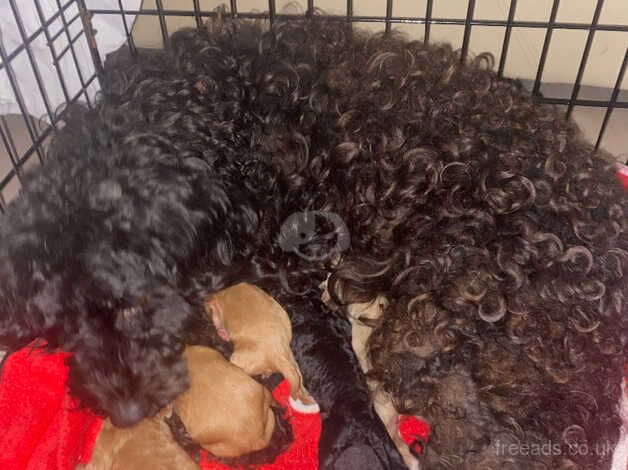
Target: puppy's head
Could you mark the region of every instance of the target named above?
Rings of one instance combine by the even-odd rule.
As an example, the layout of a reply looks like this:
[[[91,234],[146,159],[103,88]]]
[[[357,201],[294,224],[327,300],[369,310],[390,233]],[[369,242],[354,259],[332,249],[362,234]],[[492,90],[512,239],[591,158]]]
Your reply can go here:
[[[205,300],[204,305],[206,315],[210,317],[220,337],[224,340],[233,340],[232,336],[250,335],[254,330],[245,327],[260,316],[253,313],[261,311],[265,313],[275,306],[272,298],[255,286],[247,283],[240,283],[221,290]]]

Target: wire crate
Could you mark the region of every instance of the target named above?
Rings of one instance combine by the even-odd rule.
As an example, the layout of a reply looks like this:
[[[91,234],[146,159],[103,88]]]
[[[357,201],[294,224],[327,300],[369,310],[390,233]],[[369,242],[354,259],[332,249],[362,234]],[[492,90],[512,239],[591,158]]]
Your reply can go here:
[[[119,40],[113,45],[118,46],[125,42],[133,53],[138,51],[133,24],[151,18],[160,46],[167,47],[169,35],[181,24],[201,26],[206,19],[216,14],[213,6],[204,0],[101,1],[77,0],[0,0],[0,74],[0,141],[0,212],[19,190],[22,174],[30,164],[44,161],[46,143],[63,118],[64,105],[83,100],[90,107],[98,89],[103,60],[112,44],[103,44],[102,36],[107,32],[98,29],[99,18],[118,21]],[[404,0],[347,0],[343,3],[330,0],[334,6],[331,10],[313,0],[303,0],[302,12],[310,12],[319,7],[331,13],[316,16],[389,31],[398,27],[405,28],[426,42],[435,41],[434,29],[445,26],[461,32],[458,45],[463,60],[471,53],[474,34],[490,28],[495,48],[496,68],[500,76],[508,74],[507,63],[513,56],[513,37],[520,31],[535,31],[542,36],[539,53],[530,69],[529,90],[539,101],[564,107],[568,119],[577,107],[599,109],[601,114],[596,135],[590,136],[597,148],[603,145],[614,110],[628,110],[628,93],[624,90],[628,57],[628,16],[603,20],[604,10],[610,0],[492,0],[503,7],[503,17],[488,17],[479,11],[488,0],[455,0],[460,15],[449,17],[440,13],[442,4],[452,4],[452,0],[424,0],[415,8],[401,8]],[[557,96],[544,88],[546,71],[550,62],[550,51],[556,34],[570,31],[583,35],[584,42],[575,54],[578,65],[567,95]],[[593,98],[582,95],[583,81],[595,49],[596,37],[612,32],[623,54],[605,73],[609,83],[603,97]],[[294,13],[287,14],[277,0],[261,0],[257,10],[250,9],[250,0],[228,0],[228,13],[238,18],[267,18],[272,22],[279,18],[294,18]],[[541,20],[517,15],[527,1],[540,1],[547,6],[547,17]],[[587,21],[560,19],[560,10],[587,9]],[[7,110],[1,105],[8,95],[11,104]],[[7,40],[7,27],[12,29],[12,41]],[[27,73],[29,80],[21,79]]]

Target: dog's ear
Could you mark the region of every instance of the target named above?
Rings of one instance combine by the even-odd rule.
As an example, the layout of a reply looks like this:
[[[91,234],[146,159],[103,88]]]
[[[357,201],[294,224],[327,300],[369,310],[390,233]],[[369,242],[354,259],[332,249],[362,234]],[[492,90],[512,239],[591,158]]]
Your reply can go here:
[[[224,313],[216,296],[212,296],[204,301],[204,308],[206,315],[210,318],[213,323],[217,333],[222,340],[226,341],[230,341],[229,335],[224,325]]]

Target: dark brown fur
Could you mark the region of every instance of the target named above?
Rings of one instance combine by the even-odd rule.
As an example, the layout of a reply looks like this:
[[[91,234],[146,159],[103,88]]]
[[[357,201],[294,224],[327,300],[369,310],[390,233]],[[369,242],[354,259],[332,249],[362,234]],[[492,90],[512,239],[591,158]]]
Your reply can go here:
[[[570,441],[611,445],[617,439],[619,422],[616,409],[627,351],[628,197],[616,180],[614,166],[584,141],[577,127],[554,108],[538,105],[516,81],[499,79],[487,54],[463,61],[449,45],[427,45],[396,35],[369,35],[351,30],[347,24],[315,20],[278,21],[271,27],[230,20],[217,28],[176,32],[157,72],[144,64],[118,70],[118,86],[106,85],[98,113],[66,127],[54,151],[58,162],[28,185],[21,202],[6,212],[11,222],[0,229],[0,275],[2,279],[0,333],[5,344],[19,344],[37,335],[74,352],[72,387],[90,403],[115,413],[117,396],[139,417],[153,413],[186,387],[180,355],[191,310],[189,300],[243,278],[245,272],[279,278],[286,292],[312,287],[330,270],[330,292],[343,302],[364,302],[383,295],[389,302],[368,343],[373,375],[392,396],[399,411],[432,416],[434,428],[446,429],[456,411],[432,412],[452,374],[468,382],[479,408],[459,423],[461,436],[538,436],[562,447],[550,467],[604,468],[610,459],[604,454],[569,455]],[[145,200],[133,200],[137,187],[124,188],[138,213],[163,214],[162,250],[171,257],[162,276],[133,284],[133,292],[108,305],[113,288],[158,266],[162,251],[149,256],[139,249],[122,272],[111,258],[117,248],[98,242],[103,218],[94,209],[105,202],[120,209],[101,174],[117,174],[124,163],[143,184],[160,176],[158,191]],[[350,229],[351,245],[336,265],[326,260],[316,263],[280,248],[281,226],[295,211],[336,212]],[[177,199],[186,236],[175,242],[167,202],[181,194],[177,176],[186,171],[191,197]],[[438,449],[439,461],[465,460],[476,449],[488,449],[486,439],[463,444],[444,444]],[[152,225],[133,224],[132,238],[120,238],[120,251],[155,245]],[[77,252],[107,268],[105,285],[72,256]],[[309,238],[317,252],[326,246],[317,232]],[[206,223],[194,226],[191,209],[202,213]],[[150,172],[158,154],[167,172]],[[142,396],[133,395],[132,379],[140,379]],[[174,305],[179,315],[173,319],[160,314]],[[148,358],[161,366],[145,373]],[[68,187],[61,197],[47,187]],[[144,298],[159,299],[158,304],[141,305]],[[498,459],[487,468],[503,468]]]

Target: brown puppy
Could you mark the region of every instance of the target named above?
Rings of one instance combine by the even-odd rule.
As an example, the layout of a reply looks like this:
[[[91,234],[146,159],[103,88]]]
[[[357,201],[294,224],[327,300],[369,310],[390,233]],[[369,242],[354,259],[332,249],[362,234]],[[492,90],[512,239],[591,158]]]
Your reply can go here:
[[[250,375],[268,375],[278,372],[289,382],[291,397],[310,404],[312,400],[303,387],[301,374],[290,347],[292,332],[290,320],[285,310],[270,296],[260,289],[250,284],[241,283],[216,293],[205,302],[205,311],[210,315],[219,334],[224,339],[233,342],[234,351],[230,358],[231,362],[241,368]]]
[[[218,352],[209,348],[198,346],[190,346],[185,349],[184,356],[188,365],[190,388],[174,401],[174,408],[192,438],[213,455],[225,458],[238,457],[265,448],[270,442],[275,426],[275,416],[271,408],[272,396],[265,387],[250,377],[241,369],[228,361]]]
[[[238,457],[261,450],[269,445],[276,423],[275,415],[271,407],[272,397],[269,391],[213,349],[201,346],[188,346],[184,352],[189,374],[190,387],[171,404],[154,417],[145,419],[131,428],[118,428],[113,426],[109,420],[105,421],[96,442],[91,461],[82,468],[86,470],[141,470],[198,469],[197,464],[174,440],[169,426],[165,421],[174,408],[190,437],[213,455],[225,459]]]

